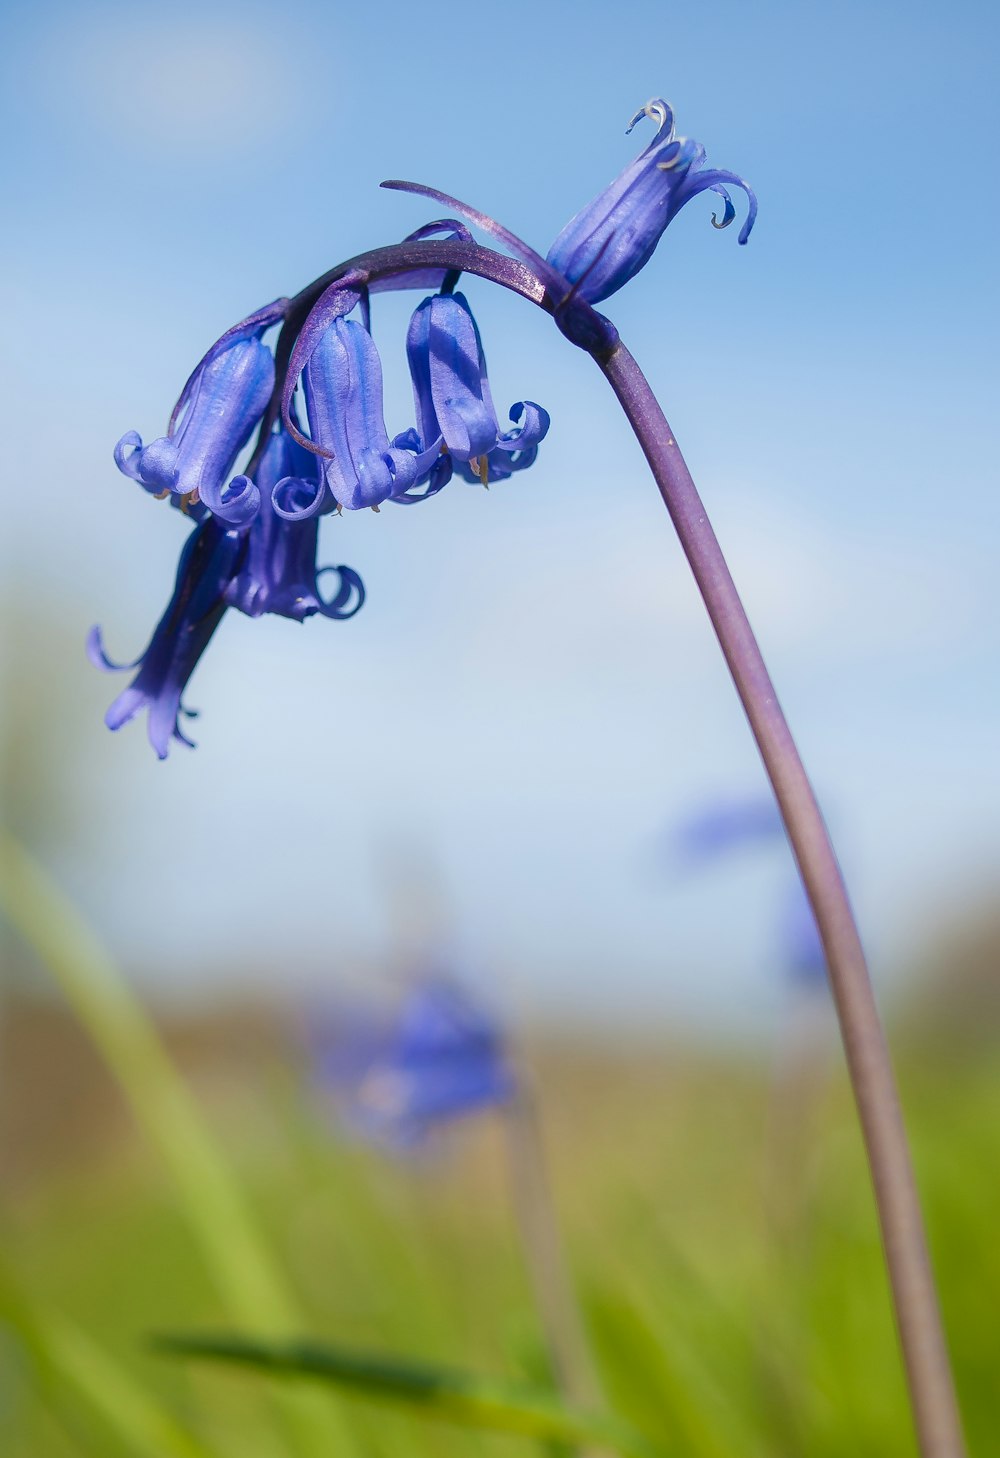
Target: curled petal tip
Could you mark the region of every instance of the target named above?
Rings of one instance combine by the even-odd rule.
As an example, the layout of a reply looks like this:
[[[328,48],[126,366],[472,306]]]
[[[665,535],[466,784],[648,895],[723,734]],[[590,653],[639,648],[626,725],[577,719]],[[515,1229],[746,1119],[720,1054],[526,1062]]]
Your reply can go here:
[[[669,126],[669,132],[672,136],[674,123],[673,109],[669,103],[660,98],[653,98],[635,112],[626,129],[626,135],[630,134],[639,121],[647,117],[657,122],[658,128]]]
[[[740,184],[746,193],[749,205],[747,217],[740,231],[738,238],[738,242],[741,246],[746,244],[755,223],[757,212],[757,200],[754,191],[746,182]]]
[[[117,443],[114,449],[114,461],[119,470],[131,479],[139,481],[138,457],[142,449],[142,439],[138,432],[131,430],[123,435]]]
[[[714,211],[711,217],[712,226],[720,230],[728,228],[734,220],[736,215],[735,207],[731,199],[728,194],[723,193],[724,203],[724,211],[721,221]]]
[[[667,172],[672,170],[683,160],[687,160],[687,155],[681,139],[676,139],[667,145],[673,149],[669,157],[656,163],[657,170]]]
[[[355,570],[342,564],[337,566],[329,566],[319,569],[316,574],[317,597],[321,614],[342,621],[353,617],[365,603],[366,592],[362,579]],[[334,597],[327,601],[320,596],[318,588],[320,580],[328,574],[335,572],[339,578],[338,589]]]
[[[131,670],[137,666],[140,660],[138,659],[128,663],[119,663],[111,659],[104,649],[102,632],[99,626],[95,625],[89,630],[86,641],[85,649],[88,659],[93,666],[107,672],[118,672]]]
[[[291,522],[308,520],[318,514],[330,498],[325,482],[308,480],[296,477],[284,477],[274,485],[271,495],[271,505],[276,515],[282,519]]]
[[[229,526],[238,528],[247,526],[258,513],[261,501],[260,492],[251,478],[245,475],[238,475],[221,491],[209,483],[202,485],[200,498],[214,515]]]

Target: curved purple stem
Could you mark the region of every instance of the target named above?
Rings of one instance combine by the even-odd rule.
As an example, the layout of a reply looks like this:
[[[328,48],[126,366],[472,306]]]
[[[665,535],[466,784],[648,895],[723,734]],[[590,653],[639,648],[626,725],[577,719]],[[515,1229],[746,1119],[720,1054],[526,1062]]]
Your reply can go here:
[[[857,927],[827,828],[715,533],[667,420],[646,379],[627,349],[622,345],[601,365],[643,449],[703,598],[774,791],[823,944],[849,1070],[872,1175],[885,1254],[922,1458],[965,1458],[964,1443],[919,1202],[892,1065]]]
[[[588,318],[608,327],[595,334],[592,325],[574,330],[558,315],[566,303],[527,263],[461,239],[411,240],[354,257],[314,282],[289,303],[277,348],[275,389],[256,448],[260,452],[277,417],[292,349],[312,306],[331,285],[349,274],[369,285],[379,279],[432,268],[468,272],[512,290],[553,315],[564,334],[591,354],[607,377],[641,445],[695,577],[768,773],[822,940],[873,1183],[886,1262],[922,1458],[965,1458],[965,1449],[922,1218],[892,1066],[856,924],[826,826],[721,549],[666,418],[642,372],[609,323],[588,307]]]

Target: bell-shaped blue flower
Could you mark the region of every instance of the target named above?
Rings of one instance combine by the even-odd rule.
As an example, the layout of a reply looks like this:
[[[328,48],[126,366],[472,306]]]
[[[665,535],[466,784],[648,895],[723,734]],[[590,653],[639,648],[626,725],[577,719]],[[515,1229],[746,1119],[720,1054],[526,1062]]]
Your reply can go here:
[[[139,669],[133,681],[109,708],[104,720],[111,730],[119,729],[143,709],[148,710],[148,737],[159,758],[166,758],[172,737],[190,746],[191,742],[180,728],[182,696],[189,679],[225,611],[225,594],[242,547],[240,535],[208,517],[197,525],[182,549],[173,594],[145,652],[133,664],[115,665],[104,652],[99,628],[92,629],[88,639],[88,654],[96,666],[109,670]]]
[[[699,143],[675,136],[673,111],[665,101],[656,98],[638,112],[628,127],[629,132],[644,115],[658,122],[657,134],[643,152],[600,194],[566,225],[550,248],[546,261],[575,286],[574,293],[593,304],[614,294],[647,263],[668,224],[688,200],[707,189],[720,195],[725,203],[722,219],[713,214],[713,226],[726,228],[736,216],[726,185],[742,188],[748,197],[749,211],[738,240],[745,244],[756,218],[756,198],[748,184],[732,172],[704,167],[705,150]]]
[[[261,504],[246,533],[246,546],[237,571],[225,592],[225,603],[254,618],[268,612],[300,621],[317,613],[340,619],[352,616],[363,605],[365,594],[361,578],[347,566],[317,570],[319,514],[313,507],[325,489],[320,476],[320,459],[293,440],[282,426],[269,439],[254,477]],[[338,590],[329,601],[320,596],[318,581],[324,573],[338,573]]]
[[[781,843],[785,834],[781,815],[773,796],[730,798],[707,802],[670,833],[670,840],[681,864],[685,867],[698,867],[724,857],[733,851],[770,842]]]
[[[341,1105],[346,1122],[366,1139],[396,1147],[412,1146],[427,1137],[435,1127],[510,1100],[516,1086],[498,1026],[470,995],[449,979],[438,975],[419,980],[406,996],[391,1026],[378,1028],[355,1019],[338,1038],[335,1028],[316,1040],[317,1072]]]
[[[418,438],[426,444],[439,440],[467,480],[502,479],[533,460],[538,446],[550,426],[548,413],[530,401],[515,403],[508,414],[517,428],[505,431],[500,428],[491,394],[480,333],[468,302],[462,294],[437,294],[424,299],[411,318],[407,338],[407,352],[416,408]]]
[[[244,476],[226,485],[236,459],[265,412],[274,384],[274,361],[270,349],[256,336],[239,338],[206,359],[196,370],[183,395],[179,419],[174,420],[167,435],[144,446],[138,432],[130,431],[119,440],[114,455],[119,469],[153,494],[171,494],[201,503],[224,522],[242,526],[255,514],[259,501],[256,489]]]
[[[418,449],[411,449],[389,440],[384,421],[381,362],[374,342],[364,324],[338,316],[322,333],[303,370],[303,382],[311,439],[322,452],[325,484],[337,504],[351,510],[377,506],[386,499],[402,497],[426,480],[440,453],[440,443],[436,440]]]

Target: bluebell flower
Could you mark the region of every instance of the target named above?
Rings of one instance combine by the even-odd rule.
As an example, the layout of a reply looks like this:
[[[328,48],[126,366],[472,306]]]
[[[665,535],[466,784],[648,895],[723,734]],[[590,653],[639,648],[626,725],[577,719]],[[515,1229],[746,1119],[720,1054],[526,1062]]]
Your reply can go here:
[[[479,330],[466,298],[461,294],[438,293],[423,300],[411,317],[406,346],[416,406],[418,439],[426,443],[436,442],[453,458],[465,479],[488,484],[490,479],[502,479],[532,462],[549,427],[549,415],[530,400],[512,405],[508,416],[516,428],[503,431],[499,425],[489,385],[486,363]]]
[[[255,475],[260,504],[246,535],[246,546],[237,571],[224,592],[227,604],[253,618],[269,613],[301,621],[315,613],[344,620],[362,607],[365,594],[360,577],[347,566],[317,569],[319,515],[312,509],[324,489],[318,457],[296,443],[283,427],[271,433]],[[338,573],[338,590],[330,601],[321,597],[318,582],[326,573]]]
[[[682,822],[670,835],[671,860],[687,869],[698,869],[715,863],[729,854],[757,846],[788,844],[778,805],[771,796],[753,796],[741,799],[726,799],[708,804]],[[826,981],[826,960],[813,912],[800,879],[795,873],[788,881],[778,908],[776,939],[782,964],[792,978],[811,984]]]
[[[282,427],[269,436],[254,483],[238,477],[232,491],[245,499],[252,485],[260,504],[248,524],[233,528],[198,502],[188,509],[198,522],[182,549],[173,597],[144,654],[132,664],[117,665],[105,654],[99,629],[93,629],[88,639],[88,655],[97,666],[110,670],[139,669],[132,684],[113,702],[104,719],[109,728],[117,730],[147,708],[149,739],[159,758],[165,758],[172,738],[191,745],[180,726],[183,693],[192,672],[228,606],[254,618],[269,612],[299,621],[318,613],[337,620],[351,617],[364,603],[365,591],[359,576],[347,566],[317,569],[318,517],[301,514],[322,488],[316,457],[295,443]],[[336,592],[327,600],[321,595],[318,583],[328,572],[337,574]]]
[[[167,435],[144,446],[137,431],[126,432],[115,448],[115,460],[120,470],[153,494],[173,495],[204,506],[221,520],[241,526],[254,515],[260,502],[255,485],[244,476],[226,485],[238,455],[259,422],[271,398],[275,375],[273,354],[256,334],[236,339],[214,354],[210,353],[193,374],[175,410]]]
[[[748,184],[732,172],[704,167],[705,150],[699,143],[675,136],[672,108],[658,98],[641,109],[631,121],[628,131],[644,116],[658,122],[656,135],[642,153],[602,192],[564,227],[548,252],[546,262],[576,287],[575,292],[589,303],[598,303],[617,291],[649,261],[664,230],[684,204],[707,188],[722,197],[725,206],[721,220],[713,213],[713,225],[725,229],[736,216],[727,185],[743,188],[749,200],[749,212],[738,239],[745,244],[756,217],[756,199]]]
[[[707,804],[680,824],[670,835],[672,850],[686,866],[698,866],[742,847],[784,838],[784,828],[779,810],[773,796],[727,799]]]
[[[346,1123],[363,1137],[401,1149],[421,1142],[437,1126],[510,1100],[514,1092],[514,1079],[497,1025],[456,983],[437,975],[416,984],[406,995],[391,1026],[376,1029],[355,1019],[342,1038],[326,1036],[318,1050],[318,1072],[340,1103]]]
[[[189,745],[193,742],[181,730],[182,698],[187,683],[226,609],[225,595],[241,550],[241,536],[208,516],[189,536],[181,553],[173,595],[144,653],[133,664],[116,664],[105,655],[99,628],[92,629],[88,639],[88,653],[93,664],[106,670],[123,671],[138,667],[136,677],[107,710],[105,721],[110,730],[118,730],[143,709],[148,710],[148,737],[160,760],[166,758],[171,737]]]
[[[384,421],[381,362],[374,342],[364,324],[339,316],[322,332],[303,369],[303,382],[311,439],[323,453],[324,482],[336,503],[349,510],[377,506],[389,498],[400,498],[426,482],[440,455],[440,442],[436,440],[417,449],[389,441]],[[325,498],[320,496],[315,509],[321,509]]]

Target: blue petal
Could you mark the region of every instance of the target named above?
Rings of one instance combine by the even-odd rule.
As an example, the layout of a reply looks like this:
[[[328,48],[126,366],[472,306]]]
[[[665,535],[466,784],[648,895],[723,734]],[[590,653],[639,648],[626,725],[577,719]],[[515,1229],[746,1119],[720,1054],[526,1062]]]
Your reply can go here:
[[[232,577],[241,544],[237,534],[225,532],[210,518],[195,528],[182,549],[173,595],[139,663],[136,678],[108,709],[104,719],[109,728],[117,730],[143,709],[148,709],[148,737],[159,758],[166,758],[171,737],[190,743],[178,726],[182,694],[193,671],[225,611],[224,593]],[[92,634],[88,647],[101,667],[107,661],[98,637]]]
[[[367,280],[358,274],[351,273],[334,281],[319,298],[308,315],[296,339],[287,367],[281,405],[282,420],[292,438],[318,455],[328,455],[315,437],[315,424],[309,420],[315,438],[311,441],[300,430],[292,408],[292,398],[298,382],[318,347],[337,321],[349,314],[358,303],[367,285]]]
[[[284,477],[276,483],[271,492],[271,507],[277,516],[288,522],[296,522],[310,519],[320,514],[331,498],[325,481],[311,480],[295,477]]]
[[[117,443],[114,449],[114,459],[117,466],[122,473],[136,481],[140,481],[139,470],[139,459],[143,446],[141,437],[136,431],[132,430],[125,433]]]
[[[180,414],[196,387],[205,368],[222,353],[234,344],[251,339],[259,339],[266,330],[286,317],[290,299],[280,298],[262,307],[226,331],[209,349],[189,376],[174,407],[168,427],[168,434],[172,434]]]
[[[128,663],[119,663],[111,659],[107,654],[104,648],[101,628],[95,625],[88,633],[85,646],[87,656],[92,665],[104,671],[113,672],[129,671],[137,667],[141,661],[141,656]]]
[[[550,417],[544,409],[530,401],[525,401],[514,404],[509,413],[511,420],[516,423],[521,421],[519,429],[505,433],[497,441],[498,449],[510,452],[519,451],[536,446],[547,434],[550,424]]]
[[[315,345],[303,372],[307,408],[313,439],[328,458],[325,473],[327,485],[338,503],[351,510],[374,506],[415,484],[420,469],[429,469],[437,452],[432,452],[425,468],[413,456],[390,447],[384,421],[381,365],[375,344],[362,325],[337,316]]]
[[[201,490],[200,499],[213,515],[231,526],[240,527],[248,525],[259,511],[261,499],[260,493],[254,482],[247,475],[237,475],[225,489],[220,491],[214,481],[204,484]]]
[[[213,356],[201,370],[187,398],[181,421],[173,423],[170,434],[143,446],[137,432],[128,432],[115,447],[115,460],[121,470],[153,494],[171,494],[200,499],[224,521],[242,524],[253,514],[254,492],[241,482],[224,489],[224,483],[269,402],[274,383],[274,361],[270,350],[256,338],[238,340]]]
[[[339,620],[346,620],[354,616],[364,604],[366,595],[364,585],[359,575],[351,568],[344,565],[328,566],[318,570],[316,574],[316,586],[318,609],[324,616]],[[319,597],[319,582],[326,574],[336,572],[341,580],[338,591],[330,602]]]
[[[139,478],[146,489],[152,492],[182,492],[185,488],[177,486],[180,476],[180,453],[175,443],[168,438],[162,436],[144,447],[139,456],[138,464]]]

